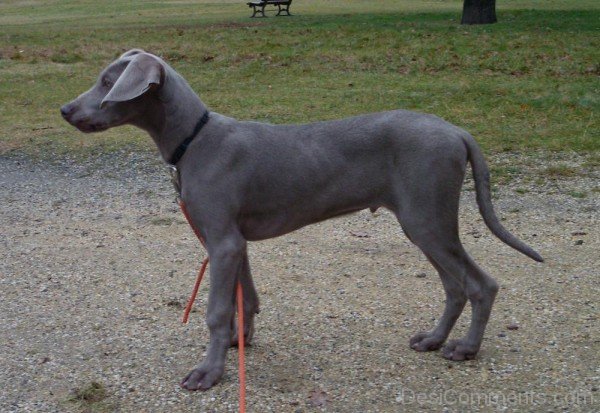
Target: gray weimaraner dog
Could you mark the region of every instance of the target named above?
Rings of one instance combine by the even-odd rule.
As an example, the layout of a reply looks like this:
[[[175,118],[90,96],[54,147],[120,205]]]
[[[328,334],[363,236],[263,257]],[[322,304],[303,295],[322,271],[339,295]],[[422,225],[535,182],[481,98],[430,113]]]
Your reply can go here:
[[[315,222],[365,209],[386,208],[395,214],[408,238],[419,247],[438,272],[446,293],[445,311],[433,331],[417,333],[409,342],[416,351],[429,351],[441,348],[468,300],[473,308],[470,330],[464,338],[447,342],[442,351],[444,357],[451,360],[473,359],[479,349],[499,285],[471,259],[461,244],[458,231],[458,211],[461,188],[468,162],[472,166],[479,209],[488,227],[503,242],[537,261],[543,261],[541,256],[506,230],[498,220],[491,203],[488,168],[480,149],[470,134],[435,116],[399,110],[302,125],[277,125],[240,121],[211,112],[178,73],[157,56],[135,49],[125,53],[104,70],[92,88],[61,108],[62,117],[83,132],[96,132],[124,124],[132,124],[148,132],[155,142],[163,158],[179,170],[181,196],[195,226],[204,238],[211,262],[207,323],[210,333],[210,342],[205,360],[184,378],[181,385],[188,390],[208,389],[219,381],[223,374],[227,350],[235,339],[235,284],[241,280],[244,298],[245,337],[248,342],[253,334],[253,318],[260,306],[251,276],[247,253],[247,242],[275,237]]]

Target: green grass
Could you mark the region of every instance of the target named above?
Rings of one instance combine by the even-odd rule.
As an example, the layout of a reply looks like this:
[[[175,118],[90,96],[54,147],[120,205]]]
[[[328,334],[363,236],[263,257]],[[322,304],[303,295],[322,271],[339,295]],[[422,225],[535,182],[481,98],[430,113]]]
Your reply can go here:
[[[3,0],[0,9],[0,153],[15,151],[40,154],[69,152],[93,154],[133,146],[137,149],[153,148],[149,138],[134,128],[121,128],[94,135],[82,135],[59,118],[59,106],[89,88],[102,68],[126,49],[140,47],[164,57],[183,74],[211,109],[241,119],[253,119],[279,123],[315,121],[389,109],[401,108],[434,113],[470,131],[488,152],[535,150],[593,152],[600,150],[598,111],[600,104],[600,4],[593,0],[569,1],[565,0],[531,1],[504,0],[498,3],[498,25],[459,26],[461,1],[379,0],[296,0],[291,7],[293,18],[248,19],[250,12],[243,1],[141,1]]]
[[[89,413],[102,413],[115,411],[114,407],[107,403],[107,391],[103,384],[98,382],[93,381],[85,387],[81,388],[73,389],[71,394],[67,401],[68,403],[77,407],[79,411]]]
[[[576,176],[580,173],[574,168],[564,164],[558,163],[553,165],[546,167],[545,171],[544,171],[547,176],[553,178],[566,178]]]
[[[583,191],[569,191],[568,194],[574,198],[581,199],[585,198],[587,197],[587,193]]]

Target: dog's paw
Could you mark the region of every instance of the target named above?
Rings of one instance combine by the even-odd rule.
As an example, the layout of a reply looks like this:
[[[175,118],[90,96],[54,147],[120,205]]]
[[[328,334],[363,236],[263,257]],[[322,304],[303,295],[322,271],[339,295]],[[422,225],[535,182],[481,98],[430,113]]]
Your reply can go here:
[[[479,349],[479,346],[468,343],[465,339],[460,339],[458,340],[451,340],[443,347],[442,352],[443,357],[449,360],[458,361],[471,360],[475,358],[477,353]]]
[[[434,334],[431,332],[420,332],[412,337],[409,342],[411,349],[421,352],[429,351],[433,351],[438,349],[444,344],[445,338]]]
[[[193,370],[184,378],[180,384],[182,388],[193,391],[198,390],[207,390],[219,382],[224,372],[224,367],[212,366],[208,363],[205,362]]]

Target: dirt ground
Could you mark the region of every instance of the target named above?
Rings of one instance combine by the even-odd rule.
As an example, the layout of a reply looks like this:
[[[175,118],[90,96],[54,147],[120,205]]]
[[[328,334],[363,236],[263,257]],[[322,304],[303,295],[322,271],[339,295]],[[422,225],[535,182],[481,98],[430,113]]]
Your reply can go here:
[[[461,210],[461,236],[474,259],[500,282],[501,287],[478,359],[460,363],[445,361],[438,352],[418,353],[407,347],[410,335],[431,328],[442,312],[444,296],[439,279],[422,254],[405,237],[389,212],[364,212],[317,224],[283,237],[250,245],[251,262],[263,311],[257,317],[254,345],[247,350],[247,412],[600,411],[600,340],[598,319],[600,244],[598,172],[534,181],[524,172],[495,192],[495,207],[508,228],[547,258],[540,265],[502,244],[487,229],[478,214],[470,180],[466,183]],[[0,412],[237,412],[237,350],[230,351],[224,382],[205,393],[180,390],[178,381],[201,359],[209,337],[204,321],[208,279],[204,282],[189,325],[180,324],[181,311],[191,290],[203,252],[177,208],[166,171],[154,156],[123,153],[84,162],[63,160],[50,163],[16,156],[0,158],[1,207],[0,294]],[[506,155],[507,166],[517,161],[539,173],[538,160]],[[466,311],[451,337],[463,335],[470,316]],[[580,171],[586,159],[571,156],[566,161]]]

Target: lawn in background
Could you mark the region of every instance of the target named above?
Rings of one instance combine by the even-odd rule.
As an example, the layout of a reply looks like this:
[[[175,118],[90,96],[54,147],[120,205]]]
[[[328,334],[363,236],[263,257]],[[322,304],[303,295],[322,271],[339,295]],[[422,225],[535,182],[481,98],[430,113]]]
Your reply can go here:
[[[152,150],[151,140],[142,132],[130,127],[85,136],[60,119],[59,107],[91,86],[102,67],[129,48],[140,47],[163,57],[184,76],[212,110],[237,118],[279,123],[302,123],[399,108],[434,113],[470,131],[487,151],[563,151],[596,152],[600,149],[598,111],[600,104],[600,3],[593,0],[565,1],[527,1],[505,0],[498,2],[498,24],[481,26],[460,26],[461,1],[381,0],[294,0],[291,9],[294,16],[250,20],[245,1],[69,1],[3,0],[0,4],[0,153],[23,152],[30,154],[99,153],[130,147],[140,150]]]

